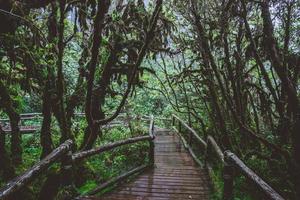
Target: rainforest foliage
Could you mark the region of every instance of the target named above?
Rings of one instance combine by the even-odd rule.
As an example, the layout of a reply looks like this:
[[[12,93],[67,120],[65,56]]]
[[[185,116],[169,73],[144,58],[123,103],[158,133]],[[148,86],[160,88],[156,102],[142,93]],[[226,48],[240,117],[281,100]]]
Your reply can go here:
[[[74,151],[87,150],[106,143],[147,133],[147,125],[138,119],[127,126],[104,128],[120,115],[133,116],[153,115],[161,118],[169,118],[173,112],[180,116],[203,137],[211,134],[223,150],[230,150],[235,153],[285,198],[295,200],[300,197],[300,101],[299,97],[300,49],[300,0],[167,0],[0,0],[0,117],[0,182],[1,186],[47,155],[60,144],[69,139],[74,141]],[[95,157],[80,165],[75,183],[77,193],[82,194],[104,181],[148,159],[142,150],[147,148],[147,144],[131,145],[129,150],[121,149]],[[22,199],[43,199],[51,181],[59,174],[59,165],[54,167],[22,192]],[[240,199],[258,199],[254,188],[248,187],[243,179],[239,179],[236,190]],[[33,134],[22,134],[21,123],[28,126],[38,124],[40,128]],[[214,167],[216,189],[222,188],[221,169]],[[42,113],[39,118],[28,119],[24,123],[21,113]],[[158,120],[157,126],[166,126],[163,120]],[[64,191],[54,191],[59,197]],[[249,191],[253,195],[248,196],[242,191]],[[8,125],[11,132],[5,131]]]

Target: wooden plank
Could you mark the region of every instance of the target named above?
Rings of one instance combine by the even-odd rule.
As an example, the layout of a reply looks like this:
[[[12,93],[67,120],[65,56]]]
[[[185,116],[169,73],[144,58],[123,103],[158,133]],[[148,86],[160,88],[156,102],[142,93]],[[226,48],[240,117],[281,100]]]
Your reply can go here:
[[[204,189],[209,189],[209,187],[205,187],[200,184],[198,185],[189,185],[171,184],[160,184],[154,185],[150,183],[137,183],[136,182],[129,184],[127,187],[145,188],[147,188],[151,187],[153,189],[176,189],[179,187],[174,187],[174,185],[178,186],[182,189],[185,190],[189,190],[198,191]]]
[[[171,187],[159,188],[155,188],[151,186],[152,187],[126,187],[121,190],[121,192],[140,192],[164,194],[170,194],[175,195],[180,194],[195,195],[199,195],[199,192],[206,192],[210,191],[206,188],[198,187],[196,190],[189,187],[181,188],[183,187]]]
[[[120,194],[111,194],[111,196],[99,197],[86,197],[81,200],[171,200],[169,199],[176,200],[184,200],[180,197],[171,197],[173,198],[165,197],[143,197],[136,195],[130,194],[132,195]],[[202,198],[205,199],[207,198]]]
[[[169,197],[171,200],[174,197],[185,199],[204,199],[204,197],[208,194],[201,194],[200,192],[197,194],[182,194],[164,193],[157,193],[149,191],[148,192],[130,191],[120,191],[117,193],[122,194],[124,194],[137,195],[145,197]]]
[[[108,181],[105,183],[96,188],[87,194],[91,195],[95,194],[108,187],[120,181],[125,179],[130,176],[139,172],[147,168],[149,166],[147,165],[143,165],[141,166],[140,166],[132,170],[117,177],[112,179],[113,180]]]

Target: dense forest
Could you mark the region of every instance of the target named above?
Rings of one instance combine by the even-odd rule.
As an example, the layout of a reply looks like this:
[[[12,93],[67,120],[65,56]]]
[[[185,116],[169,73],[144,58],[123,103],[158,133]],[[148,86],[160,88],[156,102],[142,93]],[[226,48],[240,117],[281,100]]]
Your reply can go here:
[[[300,90],[299,86],[300,62],[300,0],[292,0],[152,0],[0,0],[0,188],[47,156],[66,141],[73,141],[72,152],[84,152],[109,143],[136,136],[142,136],[148,133],[148,124],[143,119],[153,115],[156,127],[171,128],[170,121],[172,114],[179,116],[205,140],[208,135],[212,136],[223,151],[228,150],[232,151],[284,198],[294,200],[300,199]],[[85,193],[117,175],[151,158],[147,156],[148,142],[143,142],[101,154],[76,163],[71,180],[72,186],[65,187],[60,165],[56,163],[31,183],[14,194],[8,199],[69,199]],[[235,181],[235,199],[262,199],[254,187],[242,176]],[[223,186],[221,165],[212,167],[212,199],[221,199]],[[198,154],[200,160],[204,155]]]

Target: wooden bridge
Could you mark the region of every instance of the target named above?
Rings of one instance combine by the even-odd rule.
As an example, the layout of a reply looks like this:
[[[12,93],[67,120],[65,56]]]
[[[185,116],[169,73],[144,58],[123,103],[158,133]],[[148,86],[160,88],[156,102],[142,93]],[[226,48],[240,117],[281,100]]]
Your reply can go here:
[[[122,184],[113,191],[101,197],[90,196],[81,198],[79,199],[92,200],[134,200],[134,199],[138,200],[142,199],[153,200],[155,199],[160,200],[172,199],[176,200],[189,199],[195,199],[208,200],[210,191],[209,182],[209,178],[206,170],[199,167],[194,161],[182,144],[179,137],[174,131],[157,129],[155,132],[154,149],[154,159],[155,157],[154,167],[135,177],[131,182]]]
[[[244,176],[247,180],[258,188],[264,199],[279,200],[285,200],[275,191],[249,168],[233,153],[229,151],[223,152],[214,139],[208,135],[205,142],[196,132],[177,116],[173,114],[172,119],[173,130],[154,128],[154,119],[150,118],[149,135],[141,136],[111,143],[89,150],[72,153],[72,141],[68,140],[56,149],[49,155],[23,174],[17,177],[0,190],[0,199],[11,200],[20,199],[20,196],[16,196],[21,189],[29,184],[37,177],[45,172],[54,163],[61,162],[62,166],[61,173],[64,180],[60,187],[72,187],[72,173],[73,167],[77,162],[82,161],[87,158],[122,146],[140,142],[149,142],[149,162],[132,170],[110,180],[100,185],[96,188],[83,196],[73,197],[70,199],[85,200],[164,200],[173,199],[177,200],[186,199],[209,199],[210,193],[214,192],[210,179],[211,166],[217,162],[223,167],[224,190],[222,195],[224,200],[228,200],[233,199],[234,193],[234,178],[238,175]],[[110,188],[110,192],[103,193],[104,190]]]

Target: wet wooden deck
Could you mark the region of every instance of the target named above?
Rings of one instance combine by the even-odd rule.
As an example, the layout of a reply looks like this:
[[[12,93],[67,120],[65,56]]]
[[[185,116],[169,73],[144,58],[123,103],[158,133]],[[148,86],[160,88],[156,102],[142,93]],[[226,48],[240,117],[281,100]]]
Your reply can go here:
[[[139,175],[129,183],[124,183],[111,192],[101,197],[85,197],[84,200],[168,200],[182,200],[186,199],[209,200],[209,180],[208,175],[205,170],[196,165],[192,158],[184,148],[180,141],[179,137],[175,134],[166,130],[156,130],[155,149],[155,165],[154,169],[149,170]]]

